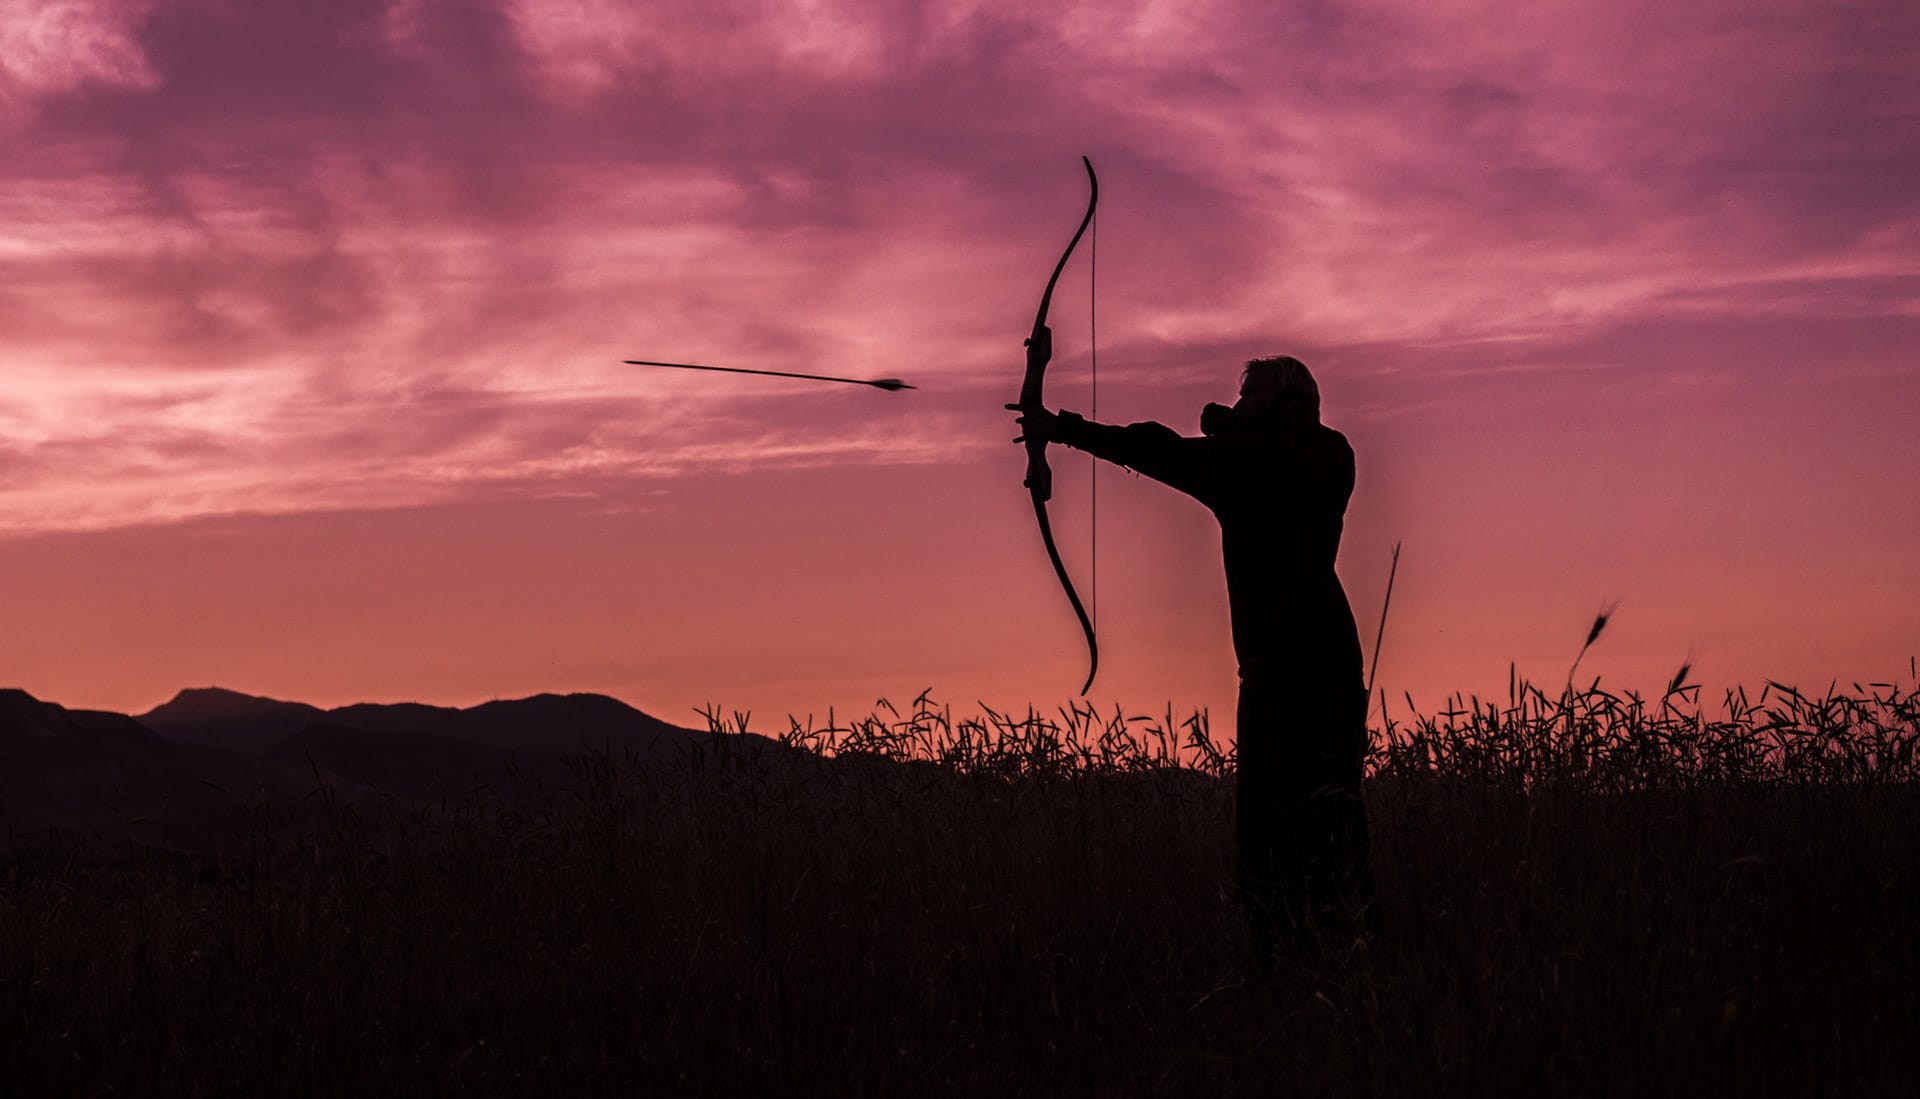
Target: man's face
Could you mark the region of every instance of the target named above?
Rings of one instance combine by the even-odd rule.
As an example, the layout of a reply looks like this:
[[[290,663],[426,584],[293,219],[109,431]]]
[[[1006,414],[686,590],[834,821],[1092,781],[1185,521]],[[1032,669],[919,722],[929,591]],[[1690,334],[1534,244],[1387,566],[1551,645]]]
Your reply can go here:
[[[1243,428],[1257,428],[1301,418],[1309,408],[1297,391],[1280,389],[1272,375],[1257,374],[1240,381],[1240,401],[1233,403],[1233,423]]]
[[[1234,406],[1234,420],[1251,423],[1264,421],[1272,409],[1281,402],[1282,395],[1274,384],[1270,374],[1256,374],[1242,380],[1239,399]]]

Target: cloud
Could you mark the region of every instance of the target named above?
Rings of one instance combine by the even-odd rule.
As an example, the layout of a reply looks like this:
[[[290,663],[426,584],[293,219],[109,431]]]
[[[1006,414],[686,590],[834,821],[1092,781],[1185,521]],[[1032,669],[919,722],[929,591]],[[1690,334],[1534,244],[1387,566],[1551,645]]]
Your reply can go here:
[[[0,120],[12,111],[25,111],[37,97],[89,87],[154,88],[158,81],[138,41],[140,25],[153,6],[152,0],[40,0],[34,3],[13,4],[0,11]]]
[[[1616,332],[1635,331],[1643,369],[1662,370],[1656,318],[1686,315],[1724,332],[1761,320],[1913,317],[1920,214],[1907,183],[1920,163],[1920,79],[1911,68],[1920,19],[1909,4],[1639,4],[1139,3],[1048,6],[985,3],[617,4],[604,0],[167,2],[17,5],[0,18],[0,90],[11,133],[0,167],[0,418],[6,529],[102,525],[192,514],[423,502],[545,481],[671,477],[690,467],[918,461],[969,447],[998,406],[971,395],[1003,381],[1044,276],[1084,198],[1074,155],[1089,151],[1102,173],[1099,336],[1119,369],[1169,386],[1282,343],[1381,365],[1447,360],[1452,375],[1577,375]],[[619,367],[630,356],[911,378],[929,386],[913,414],[875,429],[871,406],[758,395]],[[1080,355],[1085,266],[1076,264],[1055,308],[1064,364]],[[1414,390],[1366,394],[1383,417],[1442,397]],[[1852,368],[1890,369],[1876,351]]]

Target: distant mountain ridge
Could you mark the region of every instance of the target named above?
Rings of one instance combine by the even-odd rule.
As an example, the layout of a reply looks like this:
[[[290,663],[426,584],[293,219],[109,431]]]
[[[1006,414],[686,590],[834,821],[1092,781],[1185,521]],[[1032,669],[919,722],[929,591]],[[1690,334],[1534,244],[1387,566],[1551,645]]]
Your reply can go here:
[[[35,842],[34,837],[56,832],[110,839],[124,838],[155,846],[205,846],[243,831],[254,798],[294,805],[314,786],[313,777],[278,761],[251,759],[223,749],[171,744],[128,715],[98,711],[70,710],[17,689],[0,689],[0,850]]]
[[[250,752],[264,752],[276,742],[320,720],[327,712],[312,705],[249,695],[217,687],[182,689],[169,701],[145,713],[133,717],[168,741],[212,745]]]
[[[73,710],[40,700],[20,688],[0,689],[0,744],[17,740],[32,740],[71,744],[77,734],[90,734],[134,747],[157,748],[162,742],[148,727],[126,715],[103,711]]]
[[[0,849],[28,833],[63,831],[133,838],[145,843],[204,845],[227,833],[262,801],[285,805],[306,801],[325,782],[330,798],[390,794],[411,798],[461,800],[477,794],[519,798],[557,789],[573,779],[572,757],[603,751],[653,767],[713,753],[716,734],[669,724],[611,697],[592,694],[544,694],[459,708],[416,704],[356,704],[328,709],[212,687],[188,689],[140,716],[67,709],[18,689],[0,689]],[[771,738],[729,736],[729,747],[771,759],[799,753]]]
[[[709,732],[671,725],[618,700],[602,695],[545,693],[521,699],[491,701],[463,709],[414,703],[358,703],[327,710],[307,704],[255,696],[217,687],[182,689],[171,700],[135,718],[168,741],[222,746],[253,754],[269,753],[287,739],[317,726],[373,732],[429,735],[505,749],[573,754],[596,749],[631,750],[649,758],[669,759],[672,752],[706,740]]]

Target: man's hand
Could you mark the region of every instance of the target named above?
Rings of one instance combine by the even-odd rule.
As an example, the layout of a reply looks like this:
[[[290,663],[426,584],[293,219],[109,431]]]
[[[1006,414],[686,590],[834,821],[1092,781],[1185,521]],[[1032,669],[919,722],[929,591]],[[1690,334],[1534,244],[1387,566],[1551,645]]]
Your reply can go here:
[[[1229,407],[1214,403],[1207,403],[1200,414],[1200,431],[1203,436],[1213,436],[1221,434],[1230,422],[1233,410]]]
[[[1023,433],[1014,439],[1014,443],[1025,443],[1031,438],[1044,444],[1052,441],[1057,415],[1042,407],[1023,409],[1018,403],[1009,403],[1005,407],[1020,414],[1017,418]]]

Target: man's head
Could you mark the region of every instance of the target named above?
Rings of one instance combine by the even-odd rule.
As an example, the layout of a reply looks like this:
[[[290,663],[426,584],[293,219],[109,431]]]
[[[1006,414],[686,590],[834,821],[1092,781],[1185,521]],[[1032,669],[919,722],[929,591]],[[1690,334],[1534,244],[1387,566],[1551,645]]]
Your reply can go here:
[[[1247,360],[1241,380],[1240,397],[1234,407],[1234,418],[1248,423],[1291,422],[1318,423],[1320,410],[1320,397],[1317,384],[1305,364],[1290,355]]]

